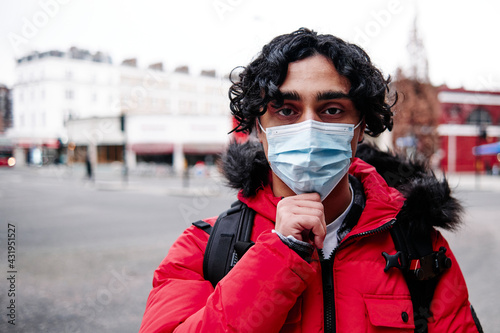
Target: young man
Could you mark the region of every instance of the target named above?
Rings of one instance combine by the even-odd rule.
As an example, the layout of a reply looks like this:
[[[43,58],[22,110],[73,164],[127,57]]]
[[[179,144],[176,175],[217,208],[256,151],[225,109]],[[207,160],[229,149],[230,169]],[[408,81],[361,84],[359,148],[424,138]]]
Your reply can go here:
[[[180,236],[156,271],[140,332],[412,332],[422,326],[415,319],[409,286],[402,271],[396,268],[400,262],[389,261],[398,255],[391,233],[398,219],[408,224],[416,235],[431,234],[432,248],[448,261],[433,291],[433,301],[424,318],[428,332],[477,332],[464,280],[457,263],[446,242],[433,225],[453,229],[459,221],[460,205],[450,196],[447,184],[430,178],[431,174],[417,165],[402,175],[401,161],[372,150],[366,157],[383,168],[380,157],[389,159],[394,188],[389,185],[374,167],[355,157],[356,148],[366,134],[375,136],[392,127],[391,105],[387,103],[388,82],[372,64],[364,51],[331,35],[319,35],[305,28],[292,33],[277,37],[264,47],[260,55],[245,68],[231,88],[231,109],[239,124],[237,130],[256,133],[258,143],[233,144],[229,147],[222,168],[231,185],[241,189],[238,198],[256,212],[251,238],[255,243],[224,278],[215,287],[203,277],[203,259],[209,235],[197,227],[190,227]],[[216,217],[204,221],[213,226]]]

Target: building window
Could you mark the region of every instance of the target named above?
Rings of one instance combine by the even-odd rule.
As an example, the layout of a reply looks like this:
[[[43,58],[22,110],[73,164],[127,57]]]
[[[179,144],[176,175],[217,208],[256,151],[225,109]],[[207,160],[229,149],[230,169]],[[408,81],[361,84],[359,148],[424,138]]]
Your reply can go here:
[[[206,102],[205,104],[204,102],[203,113],[206,114],[210,114],[212,104],[208,102]]]
[[[196,103],[192,101],[188,100],[181,100],[179,101],[179,105],[180,113],[183,114],[196,114]]]
[[[169,99],[164,99],[166,100],[162,100],[162,104],[164,105],[159,105],[160,109],[161,107],[165,113],[169,113],[171,112],[170,101]]]
[[[123,146],[121,145],[109,145],[105,146],[97,146],[98,163],[109,163],[117,161],[122,161],[123,159]]]
[[[206,86],[205,89],[205,93],[211,95],[220,95],[221,93],[221,88],[218,86]]]
[[[490,114],[487,110],[480,108],[473,110],[467,118],[467,124],[471,124],[476,125],[482,124],[487,125],[492,124],[492,119]]]
[[[188,83],[184,82],[183,82],[179,84],[179,90],[185,92],[196,92],[196,86],[193,84]]]
[[[74,94],[73,90],[66,90],[65,93],[65,98],[69,100],[73,100],[74,98]]]
[[[75,119],[75,115],[73,110],[71,109],[67,109],[63,111],[63,121],[66,122],[70,120]]]

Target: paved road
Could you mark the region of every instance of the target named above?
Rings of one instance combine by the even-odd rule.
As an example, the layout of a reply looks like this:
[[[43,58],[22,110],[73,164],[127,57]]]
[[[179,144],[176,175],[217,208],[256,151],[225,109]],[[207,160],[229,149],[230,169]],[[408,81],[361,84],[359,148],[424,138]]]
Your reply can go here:
[[[95,183],[86,182],[77,175],[69,176],[56,170],[10,170],[0,169],[0,223],[2,242],[0,266],[1,272],[2,321],[0,331],[4,333],[7,302],[4,291],[8,288],[4,276],[7,270],[6,246],[5,242],[8,222],[16,226],[16,267],[18,272],[16,278],[16,327],[18,332],[138,332],[154,270],[165,256],[170,245],[190,223],[200,218],[215,215],[226,208],[234,198],[230,195],[216,194],[221,185],[211,180],[191,180],[191,192],[195,188],[201,191],[196,195],[182,195],[190,192],[183,190],[181,181],[165,178],[158,180],[147,178],[131,181],[126,188],[119,181],[102,177]]]
[[[0,292],[1,332],[137,332],[151,285],[153,271],[166,254],[170,245],[191,222],[203,217],[215,215],[226,208],[234,199],[234,192],[224,189],[219,179],[191,178],[189,188],[184,188],[182,180],[165,177],[132,176],[125,186],[114,173],[99,173],[95,183],[83,180],[83,170],[52,169],[0,169]],[[457,195],[465,201],[467,209],[466,226],[457,234],[446,234],[463,270],[470,289],[471,298],[487,332],[494,332],[500,325],[498,302],[500,295],[497,285],[500,273],[496,260],[499,253],[500,224],[498,223],[500,191],[465,189],[457,187]],[[9,282],[6,239],[9,223],[16,227],[15,298],[8,296]],[[6,323],[10,299],[15,299],[16,329]]]

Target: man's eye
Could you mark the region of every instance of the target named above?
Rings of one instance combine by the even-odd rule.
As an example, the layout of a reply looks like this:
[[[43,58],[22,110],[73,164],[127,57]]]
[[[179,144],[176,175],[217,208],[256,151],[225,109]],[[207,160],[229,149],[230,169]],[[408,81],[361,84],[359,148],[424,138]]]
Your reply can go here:
[[[329,108],[324,111],[324,112],[329,115],[334,115],[339,114],[343,111],[341,109],[337,108]]]
[[[293,114],[293,110],[288,108],[283,108],[278,111],[279,114],[285,116],[291,116]]]

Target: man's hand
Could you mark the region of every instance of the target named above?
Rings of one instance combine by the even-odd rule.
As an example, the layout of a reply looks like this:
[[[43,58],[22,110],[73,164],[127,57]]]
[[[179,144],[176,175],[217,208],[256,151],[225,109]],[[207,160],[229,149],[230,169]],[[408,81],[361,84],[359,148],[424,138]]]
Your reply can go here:
[[[324,212],[324,207],[321,201],[319,193],[307,193],[283,198],[277,205],[277,212],[275,230],[285,236],[292,236],[299,240],[310,243],[318,248],[323,248],[323,242],[326,235],[326,226]]]

